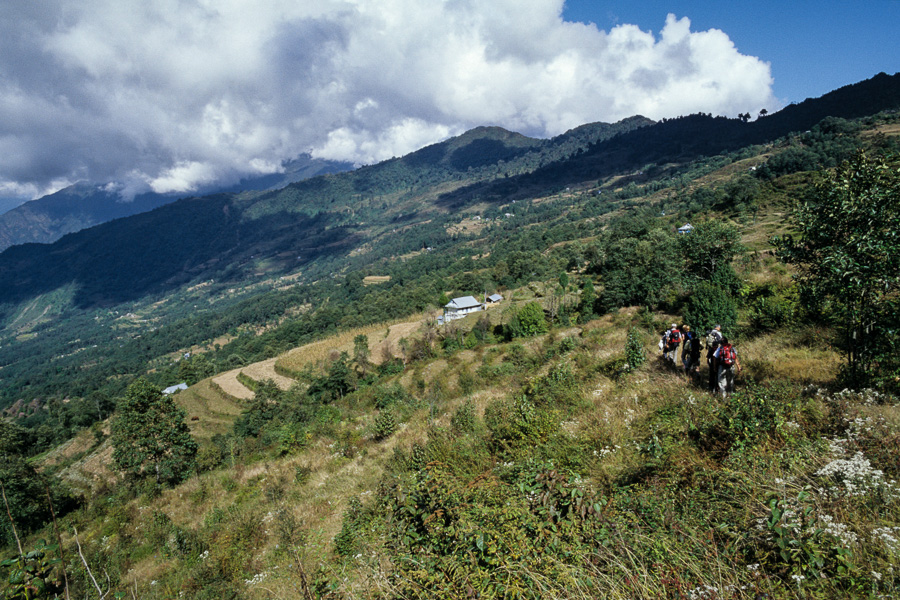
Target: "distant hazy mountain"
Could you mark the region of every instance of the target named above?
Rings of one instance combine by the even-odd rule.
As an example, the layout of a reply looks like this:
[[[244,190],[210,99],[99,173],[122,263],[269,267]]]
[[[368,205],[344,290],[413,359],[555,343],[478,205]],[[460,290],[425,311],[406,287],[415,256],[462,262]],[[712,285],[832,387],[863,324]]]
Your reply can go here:
[[[184,197],[185,193],[173,194],[143,193],[129,201],[122,198],[117,192],[106,191],[107,186],[78,183],[55,193],[27,202],[0,215],[0,251],[14,245],[29,243],[52,243],[67,234],[112,220],[145,212]],[[226,186],[214,186],[205,189],[204,193],[272,190],[318,175],[347,171],[354,167],[349,163],[315,159],[308,155],[303,155],[285,163],[284,172],[244,179],[237,184]]]

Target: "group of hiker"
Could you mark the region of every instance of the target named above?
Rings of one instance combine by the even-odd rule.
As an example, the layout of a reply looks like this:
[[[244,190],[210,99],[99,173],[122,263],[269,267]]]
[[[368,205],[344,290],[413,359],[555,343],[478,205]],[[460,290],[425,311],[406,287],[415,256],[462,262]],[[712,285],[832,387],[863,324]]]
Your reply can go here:
[[[663,358],[677,368],[683,369],[685,376],[689,379],[695,379],[699,384],[700,378],[700,369],[701,351],[705,345],[708,370],[708,390],[712,393],[720,393],[724,396],[733,392],[736,373],[742,370],[734,345],[721,333],[721,325],[715,325],[703,338],[692,330],[688,324],[680,327],[674,322],[671,327],[665,331],[660,342],[660,347],[663,352]]]

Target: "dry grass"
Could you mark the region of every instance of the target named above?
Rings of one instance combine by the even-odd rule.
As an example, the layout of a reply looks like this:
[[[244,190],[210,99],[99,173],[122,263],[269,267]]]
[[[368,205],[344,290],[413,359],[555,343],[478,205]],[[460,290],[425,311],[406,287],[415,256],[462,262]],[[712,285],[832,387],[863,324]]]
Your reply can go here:
[[[57,476],[64,481],[74,490],[85,497],[90,498],[97,489],[112,485],[120,479],[111,469],[113,448],[108,438],[96,449],[59,472]]]
[[[363,284],[367,286],[372,285],[389,282],[392,278],[389,276],[367,276],[363,278]]]
[[[250,400],[254,397],[254,393],[244,385],[238,381],[237,376],[241,373],[242,369],[238,368],[213,377],[211,381],[223,391],[227,395],[237,400]]]
[[[399,348],[398,342],[401,338],[408,337],[420,327],[424,319],[424,315],[417,315],[405,320],[366,326],[342,332],[323,340],[311,343],[294,349],[280,356],[274,364],[289,372],[298,372],[308,365],[321,365],[334,351],[352,353],[354,337],[365,334],[369,339],[370,360],[377,365],[383,361],[385,347],[395,356]]]
[[[238,403],[222,395],[211,385],[210,380],[204,380],[186,390],[179,392],[175,397],[176,402],[186,411],[188,422],[192,435],[202,440],[210,439],[213,435],[226,433],[230,431],[234,420],[242,411],[243,407]]]
[[[795,345],[791,339],[782,333],[762,335],[737,346],[745,376],[753,377],[759,380],[780,379],[803,384],[817,384],[821,385],[834,380],[840,367],[842,359],[839,353],[827,347],[815,347]]]
[[[275,369],[275,365],[278,359],[274,358],[252,364],[245,367],[240,370],[243,374],[258,382],[269,380],[273,381],[281,390],[288,390],[294,385],[295,380],[276,373]]]

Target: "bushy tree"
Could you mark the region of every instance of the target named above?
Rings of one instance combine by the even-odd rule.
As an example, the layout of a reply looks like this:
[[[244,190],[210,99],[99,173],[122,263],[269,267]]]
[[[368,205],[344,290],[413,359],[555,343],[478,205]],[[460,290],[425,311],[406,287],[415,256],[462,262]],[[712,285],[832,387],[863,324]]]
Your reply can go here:
[[[712,283],[702,282],[696,286],[686,301],[683,313],[684,321],[696,331],[701,334],[707,331],[715,325],[720,324],[726,333],[732,331],[737,321],[737,309],[735,301],[729,293],[721,287]]]
[[[707,220],[697,224],[690,233],[680,236],[679,242],[685,261],[685,274],[688,282],[713,282],[732,290],[737,283],[737,278],[731,266],[731,262],[736,254],[742,250],[739,233],[737,227],[719,220]]]
[[[640,367],[646,360],[646,353],[640,332],[636,327],[632,327],[629,331],[627,336],[625,348],[625,356],[629,370],[634,370]]]
[[[596,292],[592,281],[590,277],[586,277],[584,283],[581,294],[578,309],[580,322],[583,323],[589,322],[595,315]]]
[[[112,424],[113,459],[118,468],[133,476],[140,477],[154,476],[157,483],[174,483],[182,480],[193,471],[197,445],[191,436],[185,421],[186,412],[176,405],[171,396],[164,395],[146,379],[140,378],[129,386],[124,397],[119,402]]]
[[[356,389],[358,382],[357,376],[350,363],[350,357],[347,352],[341,352],[327,367],[325,375],[314,380],[309,387],[308,394],[318,401],[326,403],[339,399]]]
[[[882,157],[871,157],[861,152],[835,169],[821,174],[808,197],[798,205],[790,218],[798,236],[775,240],[780,258],[796,266],[802,303],[812,310],[825,308],[839,330],[846,359],[845,373],[851,382],[864,384],[880,371],[882,376],[896,372],[898,362],[895,351],[897,295],[900,291],[900,166]]]
[[[51,491],[40,475],[23,457],[31,444],[31,437],[28,431],[15,424],[0,419],[0,482],[6,499],[4,505],[0,505],[0,545],[11,545],[14,540],[11,518],[20,536],[36,529],[51,518],[47,495],[51,495],[56,513],[62,514],[74,507],[74,501],[62,485],[54,483]]]
[[[515,312],[507,327],[510,338],[534,336],[548,331],[548,326],[543,309],[538,302],[530,302]]]
[[[681,283],[684,267],[677,240],[673,234],[661,229],[653,229],[641,237],[614,238],[604,245],[603,261],[599,269],[602,274],[603,286],[601,302],[603,309],[608,311],[619,307],[636,305],[653,306],[665,301]]]

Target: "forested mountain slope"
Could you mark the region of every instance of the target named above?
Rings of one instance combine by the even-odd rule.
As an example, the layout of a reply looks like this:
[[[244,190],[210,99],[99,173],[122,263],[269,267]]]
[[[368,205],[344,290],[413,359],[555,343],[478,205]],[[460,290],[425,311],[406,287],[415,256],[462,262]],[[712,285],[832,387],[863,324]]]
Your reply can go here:
[[[0,251],[14,245],[29,243],[52,243],[64,235],[116,219],[142,213],[177,200],[185,194],[144,192],[131,198],[122,197],[118,184],[93,185],[80,182],[49,195],[27,202],[0,215]],[[280,173],[242,179],[239,184],[231,186],[205,186],[209,193],[236,192],[246,190],[265,190],[281,188],[288,184],[321,174],[345,171],[352,168],[351,164],[316,159],[306,155],[284,163]]]

